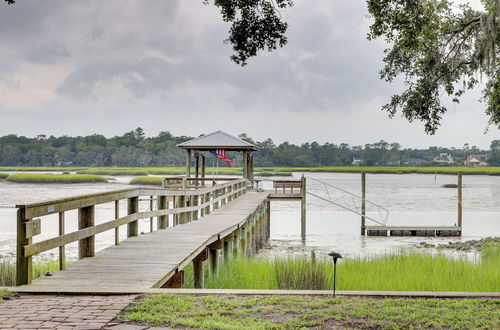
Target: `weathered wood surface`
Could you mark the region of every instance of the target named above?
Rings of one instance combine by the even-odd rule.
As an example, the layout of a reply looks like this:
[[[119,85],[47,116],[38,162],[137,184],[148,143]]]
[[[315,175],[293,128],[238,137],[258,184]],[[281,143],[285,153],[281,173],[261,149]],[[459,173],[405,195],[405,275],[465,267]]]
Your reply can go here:
[[[77,291],[83,289],[99,292],[127,290],[131,288],[144,289],[155,287],[162,287],[175,273],[183,268],[211,244],[222,239],[237,230],[249,220],[251,216],[268,197],[268,193],[249,192],[223,207],[196,221],[141,235],[131,237],[114,246],[109,247],[99,252],[95,256],[82,259],[66,267],[65,271],[56,271],[53,276],[44,277],[34,280],[32,284],[20,286],[18,291],[31,292],[65,292],[73,290]]]
[[[426,230],[430,231],[434,230],[453,231],[461,231],[462,229],[461,227],[455,226],[366,226],[366,230],[396,230],[409,231],[413,231],[418,230],[416,231]]]

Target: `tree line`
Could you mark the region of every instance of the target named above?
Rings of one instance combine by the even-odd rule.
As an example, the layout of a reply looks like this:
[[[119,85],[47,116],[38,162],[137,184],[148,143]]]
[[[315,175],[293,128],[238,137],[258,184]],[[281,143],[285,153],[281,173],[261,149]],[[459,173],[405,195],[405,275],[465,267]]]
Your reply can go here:
[[[153,137],[147,137],[143,129],[139,127],[122,135],[109,138],[97,134],[77,137],[63,136],[58,137],[41,135],[32,138],[14,135],[7,135],[0,137],[0,166],[96,166],[135,167],[180,166],[185,165],[185,152],[175,146],[194,137],[186,136],[174,136],[166,130]],[[315,142],[298,145],[287,142],[277,144],[270,138],[263,141],[255,141],[244,133],[239,136],[261,148],[255,155],[255,166],[297,166],[301,167],[318,166],[348,166],[353,164],[366,165],[393,166],[416,165],[426,166],[435,165],[462,165],[467,156],[474,154],[488,154],[488,165],[500,165],[500,140],[492,141],[490,150],[481,150],[475,146],[467,144],[460,148],[447,148],[434,146],[424,149],[402,148],[400,144],[381,141],[375,143],[355,146],[344,143],[337,144],[331,143],[320,144]],[[455,164],[438,163],[433,159],[442,153],[448,153],[454,158]],[[235,160],[236,164],[241,164],[241,155],[237,153],[228,153],[229,157]],[[213,165],[209,157],[208,166]]]

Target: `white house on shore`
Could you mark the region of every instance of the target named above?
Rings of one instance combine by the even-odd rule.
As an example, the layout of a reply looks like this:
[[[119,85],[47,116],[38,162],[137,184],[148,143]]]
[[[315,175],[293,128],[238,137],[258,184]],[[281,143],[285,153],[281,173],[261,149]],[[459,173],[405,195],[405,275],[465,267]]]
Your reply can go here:
[[[434,162],[444,164],[453,164],[454,162],[454,160],[450,153],[441,153],[437,156],[433,158]]]
[[[487,166],[487,156],[489,155],[483,154],[477,154],[473,155],[469,155],[465,161],[464,164],[465,166],[474,167]]]

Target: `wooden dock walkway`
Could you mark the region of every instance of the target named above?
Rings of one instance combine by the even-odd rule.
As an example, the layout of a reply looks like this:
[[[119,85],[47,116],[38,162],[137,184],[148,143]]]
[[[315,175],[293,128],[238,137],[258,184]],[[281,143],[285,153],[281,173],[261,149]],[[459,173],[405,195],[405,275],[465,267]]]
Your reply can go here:
[[[188,264],[205,252],[208,247],[223,248],[223,239],[233,239],[232,235],[248,225],[255,219],[254,215],[262,208],[268,198],[269,192],[248,192],[225,206],[217,209],[198,220],[129,238],[114,246],[109,247],[99,252],[93,257],[84,258],[70,265],[64,270],[54,272],[53,276],[46,276],[33,280],[32,284],[24,285],[16,289],[20,292],[119,292],[139,291],[149,288],[162,287]]]

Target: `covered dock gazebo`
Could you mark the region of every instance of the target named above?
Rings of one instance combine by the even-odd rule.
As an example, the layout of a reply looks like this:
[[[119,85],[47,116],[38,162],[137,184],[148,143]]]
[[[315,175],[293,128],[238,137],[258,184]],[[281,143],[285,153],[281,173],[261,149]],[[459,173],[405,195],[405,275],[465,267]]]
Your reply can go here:
[[[177,147],[186,150],[186,176],[191,178],[191,170],[193,159],[194,161],[194,172],[195,178],[205,178],[206,160],[205,152],[217,152],[217,150],[242,152],[243,156],[243,177],[251,181],[253,180],[253,152],[260,150],[257,146],[222,131],[217,131],[210,134],[204,135],[194,139],[178,144]]]

